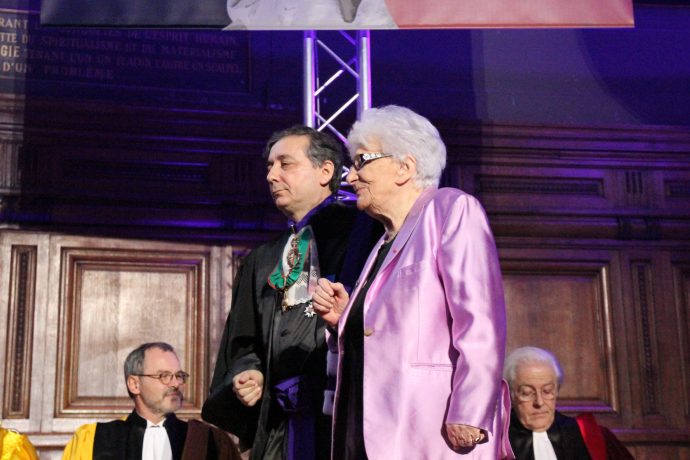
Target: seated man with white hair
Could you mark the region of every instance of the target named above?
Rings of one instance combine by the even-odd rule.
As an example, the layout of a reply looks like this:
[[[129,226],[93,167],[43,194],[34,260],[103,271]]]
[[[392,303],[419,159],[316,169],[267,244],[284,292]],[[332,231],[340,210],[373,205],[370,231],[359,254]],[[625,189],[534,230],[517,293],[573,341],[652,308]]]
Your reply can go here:
[[[599,460],[628,459],[633,458],[627,450],[607,428],[599,427],[591,414],[583,414],[576,419],[564,415],[556,410],[556,403],[559,391],[563,381],[563,372],[560,364],[552,353],[543,349],[529,346],[515,349],[507,357],[504,364],[504,379],[509,383],[512,407],[509,434],[510,443],[517,460]]]

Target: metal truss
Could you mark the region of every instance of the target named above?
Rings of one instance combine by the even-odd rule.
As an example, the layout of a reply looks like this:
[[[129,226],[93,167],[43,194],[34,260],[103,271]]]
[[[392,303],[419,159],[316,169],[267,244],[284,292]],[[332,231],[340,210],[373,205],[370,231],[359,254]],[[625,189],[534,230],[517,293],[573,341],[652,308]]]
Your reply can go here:
[[[352,121],[353,106],[356,101],[356,118],[358,119],[363,111],[371,107],[370,38],[370,31],[343,31],[327,33],[322,32],[320,38],[314,30],[304,32],[303,50],[304,54],[304,85],[303,90],[304,124],[320,131],[326,128],[347,146],[346,131]],[[349,201],[356,199],[345,179],[349,169],[344,167],[342,174],[343,181],[339,193],[339,199]]]
[[[326,33],[322,32],[319,38],[316,31],[304,31],[304,88],[303,92],[304,124],[320,130],[328,129],[345,143],[347,139],[343,133],[347,127],[338,123],[356,101],[356,114],[358,119],[362,111],[371,107],[370,42],[370,31],[340,31],[328,37],[329,41],[325,39]],[[352,83],[350,92],[344,100],[333,103],[329,97],[342,96],[343,80],[348,80]]]

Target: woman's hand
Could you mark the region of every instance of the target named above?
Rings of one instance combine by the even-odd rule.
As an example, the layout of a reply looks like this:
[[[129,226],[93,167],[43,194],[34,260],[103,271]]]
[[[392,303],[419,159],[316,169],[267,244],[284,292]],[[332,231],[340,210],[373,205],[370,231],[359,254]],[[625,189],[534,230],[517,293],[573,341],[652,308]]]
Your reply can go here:
[[[336,327],[339,319],[348,304],[349,296],[342,283],[334,283],[324,278],[320,278],[312,297],[312,304],[314,309],[324,320],[328,324],[332,327]]]
[[[485,439],[485,436],[482,430],[468,425],[452,424],[446,424],[446,431],[450,442],[453,449],[464,449],[471,448]]]

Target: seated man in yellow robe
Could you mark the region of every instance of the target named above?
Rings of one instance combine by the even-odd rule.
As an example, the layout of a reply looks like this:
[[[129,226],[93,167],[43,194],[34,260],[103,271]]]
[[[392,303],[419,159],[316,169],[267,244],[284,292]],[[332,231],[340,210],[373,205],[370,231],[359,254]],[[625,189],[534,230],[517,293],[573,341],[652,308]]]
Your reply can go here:
[[[128,393],[134,402],[134,409],[126,419],[102,423],[94,423],[81,426],[63,451],[63,460],[120,459],[172,460],[185,459],[239,459],[239,454],[228,434],[210,425],[196,421],[188,423],[177,418],[175,412],[181,408],[184,397],[184,387],[189,375],[181,369],[179,360],[172,346],[164,342],[144,343],[129,354],[125,361],[124,370]]]

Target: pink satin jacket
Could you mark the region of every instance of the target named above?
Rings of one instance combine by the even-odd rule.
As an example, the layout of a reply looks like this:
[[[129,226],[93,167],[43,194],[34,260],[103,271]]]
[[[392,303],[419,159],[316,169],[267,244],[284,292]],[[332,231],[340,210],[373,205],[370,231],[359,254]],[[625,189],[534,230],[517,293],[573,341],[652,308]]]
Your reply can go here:
[[[424,191],[411,209],[367,295],[364,305],[364,326],[363,428],[367,455],[372,460],[436,460],[464,458],[491,459],[512,458],[507,433],[510,406],[507,386],[501,377],[505,350],[506,318],[500,270],[495,244],[484,210],[475,198],[459,190],[430,188]],[[467,451],[452,451],[445,437],[445,423],[467,424],[487,431],[488,440]],[[354,300],[376,257],[382,239],[373,250],[351,296]],[[336,409],[342,360],[339,355],[337,371]],[[339,330],[343,330],[349,311],[349,307],[340,319]],[[342,335],[338,339],[338,349],[342,349]],[[334,337],[329,337],[331,346],[335,349]]]

